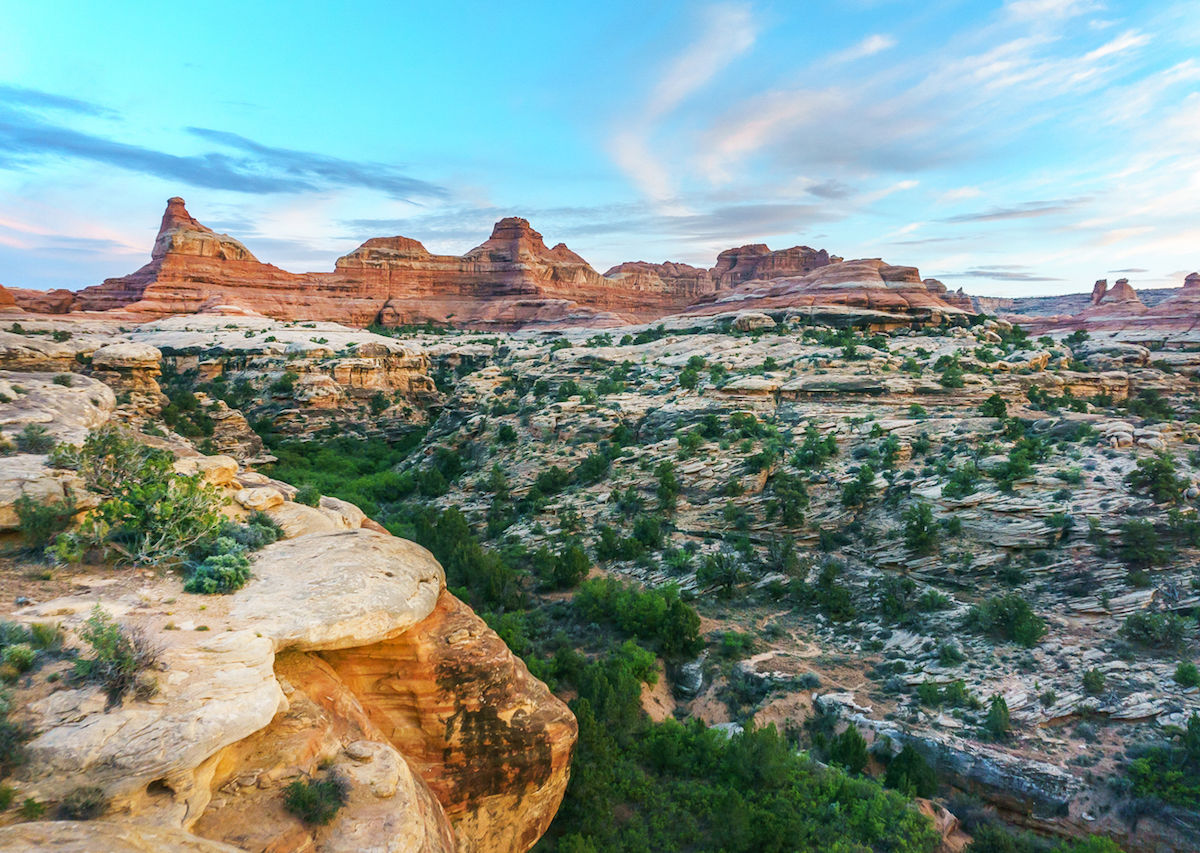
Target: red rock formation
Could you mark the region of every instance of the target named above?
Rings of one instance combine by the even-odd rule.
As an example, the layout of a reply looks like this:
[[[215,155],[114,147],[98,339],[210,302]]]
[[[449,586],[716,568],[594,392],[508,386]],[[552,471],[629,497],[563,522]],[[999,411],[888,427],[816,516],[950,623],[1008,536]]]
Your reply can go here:
[[[696,297],[711,293],[716,289],[711,271],[682,263],[668,262],[657,264],[639,261],[622,263],[609,269],[605,274],[605,278],[621,281],[623,285],[639,291],[683,293],[690,297]]]
[[[772,251],[764,244],[751,244],[721,252],[711,273],[720,290],[728,289],[752,280],[763,280],[804,275],[822,266],[829,264],[833,260],[826,250],[815,250],[803,245],[782,250]]]
[[[7,288],[0,284],[0,311],[12,312],[21,310],[14,298],[13,293]]]
[[[26,311],[43,314],[66,314],[71,310],[76,296],[75,292],[64,289],[54,289],[47,291],[19,288],[8,288],[9,292],[12,296],[17,306]]]
[[[464,327],[513,329],[531,325],[615,326],[631,322],[645,322],[691,309],[728,308],[722,294],[739,293],[741,299],[755,299],[768,290],[774,307],[787,307],[795,294],[799,305],[826,304],[901,311],[910,319],[972,310],[964,297],[949,305],[943,287],[925,288],[915,267],[893,267],[878,261],[843,264],[840,258],[803,246],[773,251],[761,243],[723,251],[711,271],[669,262],[621,264],[602,276],[562,243],[550,248],[524,218],[500,219],[488,240],[461,256],[432,254],[418,241],[403,237],[372,238],[337,261],[333,272],[296,274],[259,261],[239,241],[205,227],[188,213],[181,198],[171,198],[167,206],[149,263],[133,273],[83,290],[74,297],[70,310],[97,311],[121,309],[128,317],[154,319],[175,314],[203,312],[256,313],[283,320],[329,320],[355,326],[450,322]],[[27,303],[63,308],[48,294],[27,299]],[[800,281],[832,268],[827,277]],[[791,283],[772,291],[768,285],[777,282]]]
[[[1098,305],[1104,298],[1108,291],[1107,279],[1100,279],[1095,282],[1091,296],[1091,305]]]
[[[529,849],[550,825],[566,787],[571,753],[578,732],[575,718],[471,610],[447,591],[443,591],[433,612],[413,628],[393,640],[366,647],[321,652],[321,656],[361,703],[372,723],[400,751],[440,801],[459,841],[459,850],[477,853],[513,853]]]
[[[1129,283],[1128,279],[1122,278],[1117,281],[1111,290],[1106,293],[1100,301],[1102,304],[1143,305],[1137,294]]]
[[[834,261],[802,276],[781,278],[769,281],[751,281],[708,303],[691,307],[687,313],[716,314],[738,307],[760,310],[796,308],[820,308],[839,309],[843,315],[856,310],[891,315],[891,321],[882,317],[875,318],[882,325],[901,325],[907,322],[941,322],[942,318],[960,317],[973,311],[952,306],[923,283],[916,268],[888,265],[878,258],[848,261]]]

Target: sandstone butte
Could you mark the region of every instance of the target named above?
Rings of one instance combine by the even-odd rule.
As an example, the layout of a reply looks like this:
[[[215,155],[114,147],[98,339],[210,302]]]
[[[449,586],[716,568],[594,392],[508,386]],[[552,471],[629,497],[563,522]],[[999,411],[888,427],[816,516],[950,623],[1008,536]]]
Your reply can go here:
[[[496,223],[488,240],[461,256],[431,254],[419,241],[401,236],[373,238],[337,260],[333,272],[292,273],[258,260],[240,241],[206,227],[189,214],[182,198],[170,198],[148,263],[137,271],[76,292],[13,289],[2,298],[26,310],[39,313],[117,311],[134,320],[214,310],[252,312],[278,319],[332,321],[355,326],[450,322],[461,327],[504,329],[579,326],[612,327],[679,314],[713,314],[760,305],[775,308],[829,306],[838,314],[859,309],[897,314],[896,322],[937,322],[974,313],[968,296],[950,293],[934,278],[923,282],[915,268],[891,266],[879,260],[849,261],[803,246],[774,251],[760,243],[723,251],[712,270],[676,263],[624,263],[602,275],[561,242],[550,249],[525,219],[510,217]]]
[[[1189,331],[1200,325],[1200,273],[1192,272],[1185,277],[1183,286],[1164,299],[1148,306],[1125,278],[1120,279],[1110,288],[1104,278],[1095,282],[1088,305],[1076,313],[1041,317],[1035,316],[1011,316],[1012,320],[1017,321],[1035,333],[1054,330],[1081,329],[1100,331],[1144,330]]]

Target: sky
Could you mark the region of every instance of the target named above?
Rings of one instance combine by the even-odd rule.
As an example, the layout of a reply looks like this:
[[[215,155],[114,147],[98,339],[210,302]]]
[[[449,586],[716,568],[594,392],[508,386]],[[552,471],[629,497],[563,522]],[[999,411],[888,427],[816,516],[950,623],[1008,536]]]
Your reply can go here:
[[[0,1],[0,284],[77,289],[134,270],[147,260],[166,198],[180,194],[197,220],[242,240],[260,259],[293,271],[321,271],[369,237],[403,234],[437,252],[460,253],[485,240],[495,219],[526,216],[550,245],[563,241],[602,271],[624,260],[681,261],[708,267],[725,248],[760,241],[778,249],[803,243],[847,258],[880,257],[980,295],[1029,296],[1089,290],[1094,279],[1127,277],[1135,287],[1178,286],[1200,263],[1200,3],[1099,0],[740,2],[328,2],[164,4]]]

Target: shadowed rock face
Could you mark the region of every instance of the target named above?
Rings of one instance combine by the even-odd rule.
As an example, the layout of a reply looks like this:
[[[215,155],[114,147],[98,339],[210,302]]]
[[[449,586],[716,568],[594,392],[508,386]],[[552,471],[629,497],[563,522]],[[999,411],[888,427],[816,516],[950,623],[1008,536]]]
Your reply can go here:
[[[711,271],[674,262],[620,264],[602,275],[562,243],[549,247],[525,219],[510,217],[498,221],[487,241],[461,256],[432,254],[417,240],[401,236],[372,238],[336,262],[334,272],[295,274],[257,260],[239,241],[205,227],[188,213],[181,198],[169,199],[149,263],[135,272],[80,291],[67,306],[76,311],[122,310],[137,320],[200,312],[259,314],[282,320],[328,320],[355,326],[444,323],[476,328],[514,329],[530,326],[611,326],[657,320],[750,284],[807,276],[827,268],[841,267],[841,259],[803,245],[775,251],[760,243],[723,251]],[[64,299],[30,290],[21,295],[18,303],[39,311],[64,311]],[[915,267],[891,267],[879,261],[877,279],[921,285]],[[940,294],[923,290],[924,298],[940,307],[970,310],[968,303],[952,307]],[[828,304],[859,304],[839,297]]]
[[[574,718],[464,603],[444,591],[432,613],[418,625],[396,638],[376,645],[321,653],[325,661],[361,702],[375,726],[400,750],[438,797],[455,831],[461,851],[521,851],[529,848],[549,825],[565,789],[570,756],[578,728]]]

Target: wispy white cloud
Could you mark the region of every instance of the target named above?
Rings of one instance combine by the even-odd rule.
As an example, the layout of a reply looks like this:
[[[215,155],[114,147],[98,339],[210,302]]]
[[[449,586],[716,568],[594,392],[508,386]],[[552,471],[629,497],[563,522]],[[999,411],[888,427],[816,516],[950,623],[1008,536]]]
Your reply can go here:
[[[836,52],[829,57],[828,62],[832,64],[838,64],[850,62],[877,54],[894,47],[897,43],[895,38],[886,34],[872,34],[853,45],[841,51]]]
[[[640,110],[609,140],[609,149],[616,163],[648,198],[663,204],[668,203],[676,191],[669,170],[656,150],[652,140],[658,122],[711,81],[719,73],[753,46],[758,30],[748,7],[738,4],[719,4],[704,8],[699,36],[668,63]]]
[[[1005,6],[1005,10],[1012,18],[1022,20],[1038,20],[1071,18],[1103,9],[1103,4],[1094,0],[1011,0]]]

